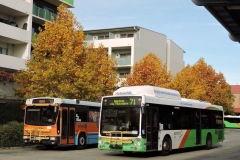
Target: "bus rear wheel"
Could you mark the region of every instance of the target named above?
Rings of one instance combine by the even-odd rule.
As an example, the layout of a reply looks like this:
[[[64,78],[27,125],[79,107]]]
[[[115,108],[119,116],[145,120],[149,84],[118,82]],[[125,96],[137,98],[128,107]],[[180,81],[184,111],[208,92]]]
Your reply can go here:
[[[80,134],[78,140],[78,145],[75,147],[78,149],[84,149],[86,146],[86,138],[85,134]]]
[[[212,145],[212,138],[211,134],[208,134],[206,140],[206,144],[205,149],[207,150],[211,149]]]
[[[171,147],[171,141],[169,137],[164,137],[162,144],[162,148],[161,155],[164,156],[168,155],[170,151]]]

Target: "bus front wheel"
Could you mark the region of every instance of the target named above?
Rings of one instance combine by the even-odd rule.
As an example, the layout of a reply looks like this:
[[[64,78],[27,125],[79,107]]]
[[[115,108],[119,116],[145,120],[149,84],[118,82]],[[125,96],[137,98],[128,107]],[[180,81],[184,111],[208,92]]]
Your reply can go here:
[[[168,137],[164,137],[162,144],[162,148],[161,155],[164,156],[168,155],[170,151],[171,147],[171,139]]]
[[[84,135],[83,133],[79,135],[78,142],[77,149],[84,149],[86,146],[86,138],[85,133]]]
[[[211,134],[208,134],[206,140],[206,144],[205,149],[207,150],[211,149],[212,145],[212,138]]]

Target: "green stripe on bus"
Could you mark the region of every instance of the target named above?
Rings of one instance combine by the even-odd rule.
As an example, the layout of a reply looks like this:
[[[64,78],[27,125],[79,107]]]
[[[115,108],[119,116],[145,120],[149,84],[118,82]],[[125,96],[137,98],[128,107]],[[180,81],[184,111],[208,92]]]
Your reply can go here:
[[[237,123],[231,123],[227,121],[224,121],[224,124],[226,128],[240,128],[240,125]]]

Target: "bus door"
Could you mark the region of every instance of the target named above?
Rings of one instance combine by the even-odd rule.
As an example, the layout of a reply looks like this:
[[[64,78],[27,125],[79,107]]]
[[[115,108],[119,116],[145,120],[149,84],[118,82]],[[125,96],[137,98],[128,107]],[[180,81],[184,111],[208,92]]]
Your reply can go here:
[[[196,110],[196,117],[195,121],[196,133],[196,145],[197,145],[201,144],[201,111],[200,110]]]
[[[61,144],[74,144],[75,130],[75,108],[64,108],[66,107],[62,108],[62,125],[61,140]]]
[[[158,148],[158,112],[157,108],[147,108],[146,113],[146,122],[147,144],[147,150],[157,150]]]

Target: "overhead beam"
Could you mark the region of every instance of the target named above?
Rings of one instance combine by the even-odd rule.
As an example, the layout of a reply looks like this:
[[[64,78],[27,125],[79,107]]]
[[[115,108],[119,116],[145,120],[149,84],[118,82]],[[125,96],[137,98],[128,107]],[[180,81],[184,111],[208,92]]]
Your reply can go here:
[[[192,0],[192,2],[196,5],[200,6],[204,6],[222,25],[229,33],[229,38],[234,41],[236,42],[240,42],[240,15],[240,0]]]
[[[224,4],[229,5],[227,4],[236,5],[240,5],[240,1],[238,0],[192,0],[192,1],[195,5],[202,6],[213,5],[220,4]]]

